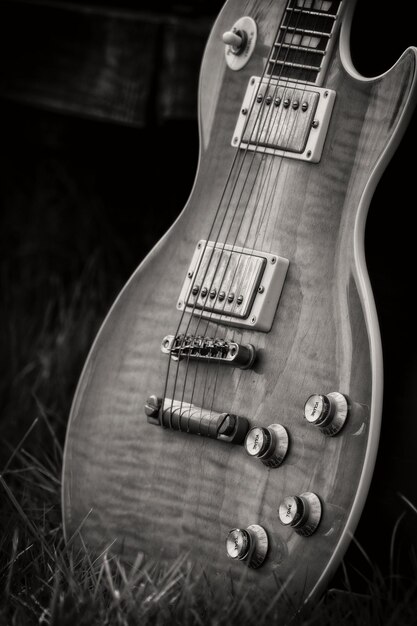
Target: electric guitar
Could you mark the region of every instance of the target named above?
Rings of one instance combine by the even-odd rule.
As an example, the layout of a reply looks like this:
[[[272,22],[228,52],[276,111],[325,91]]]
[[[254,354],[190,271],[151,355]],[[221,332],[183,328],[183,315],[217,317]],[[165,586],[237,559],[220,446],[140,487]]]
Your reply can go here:
[[[364,258],[364,231],[368,207],[376,185],[406,127],[416,100],[416,48],[408,48],[390,71],[370,80],[359,75],[350,61],[349,35],[355,2],[351,0],[228,0],[213,27],[203,59],[199,90],[200,159],[195,183],[184,211],[135,272],[112,307],[89,354],[75,396],[68,429],[63,470],[63,516],[67,538],[79,529],[85,542],[97,550],[108,544],[130,562],[142,551],[148,558],[171,562],[185,553],[213,589],[230,590],[239,581],[243,589],[278,594],[283,623],[323,592],[352,537],[366,499],[377,452],[382,406],[382,354],[377,318]]]

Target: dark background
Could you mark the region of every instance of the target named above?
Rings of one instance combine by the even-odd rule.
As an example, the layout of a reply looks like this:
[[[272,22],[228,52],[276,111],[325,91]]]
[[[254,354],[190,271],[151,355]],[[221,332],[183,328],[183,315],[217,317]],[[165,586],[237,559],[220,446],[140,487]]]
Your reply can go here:
[[[103,316],[130,274],[183,207],[192,186],[198,154],[197,111],[198,69],[210,26],[223,3],[218,1],[150,2],[91,2],[80,2],[1,2],[0,113],[0,345],[1,459],[6,459],[40,409],[47,413],[62,441],[71,398],[87,351]],[[413,300],[415,287],[415,157],[416,119],[414,115],[403,142],[386,171],[371,204],[366,233],[367,261],[379,315],[384,353],[385,383],[382,435],[373,484],[356,536],[373,562],[385,568],[390,561],[390,546],[393,539],[399,568],[407,567],[414,557],[416,516],[402,495],[417,507],[416,329]],[[361,2],[357,10],[352,31],[352,57],[359,72],[370,77],[387,70],[409,44],[417,44],[416,22],[387,2]],[[35,445],[42,445],[42,430],[32,436]],[[348,551],[347,560],[357,558],[354,546]]]

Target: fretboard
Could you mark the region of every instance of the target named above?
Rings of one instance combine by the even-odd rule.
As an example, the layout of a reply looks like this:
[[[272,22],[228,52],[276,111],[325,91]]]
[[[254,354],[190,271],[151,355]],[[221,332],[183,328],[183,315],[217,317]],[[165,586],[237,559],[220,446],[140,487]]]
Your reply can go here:
[[[267,74],[279,78],[283,78],[316,84],[320,84],[320,78],[327,63],[338,22],[342,0],[289,0],[279,30],[268,64]]]

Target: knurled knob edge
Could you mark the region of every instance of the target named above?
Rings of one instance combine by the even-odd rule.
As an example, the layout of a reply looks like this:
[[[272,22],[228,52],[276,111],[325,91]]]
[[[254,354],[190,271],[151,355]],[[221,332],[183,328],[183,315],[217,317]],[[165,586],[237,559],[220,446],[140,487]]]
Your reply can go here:
[[[289,440],[288,432],[285,427],[279,424],[272,424],[267,428],[272,435],[270,445],[264,454],[258,457],[264,465],[272,468],[276,468],[280,466],[284,460],[288,452]]]

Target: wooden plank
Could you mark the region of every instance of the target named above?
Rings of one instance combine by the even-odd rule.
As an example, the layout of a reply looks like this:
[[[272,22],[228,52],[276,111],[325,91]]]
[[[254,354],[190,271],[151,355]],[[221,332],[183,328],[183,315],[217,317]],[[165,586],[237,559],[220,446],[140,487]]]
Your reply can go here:
[[[178,117],[182,119],[196,116],[196,90],[199,64],[210,24],[207,18],[192,20],[174,18],[166,14],[141,13],[130,11],[119,11],[109,8],[81,7],[68,4],[35,3],[6,1],[2,5],[2,21],[7,24],[0,43],[3,70],[0,79],[0,92],[3,97],[55,110],[142,127],[153,115],[159,120]]]

